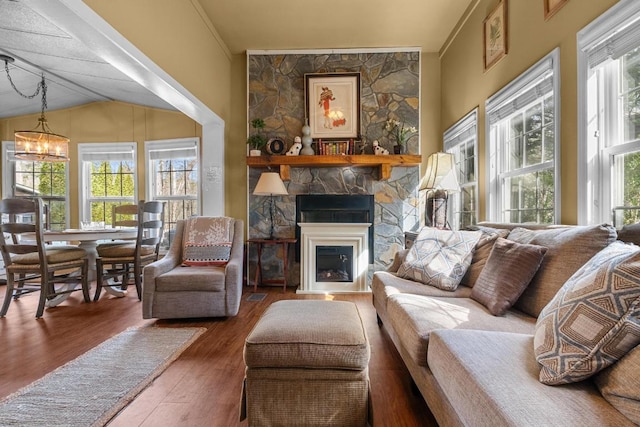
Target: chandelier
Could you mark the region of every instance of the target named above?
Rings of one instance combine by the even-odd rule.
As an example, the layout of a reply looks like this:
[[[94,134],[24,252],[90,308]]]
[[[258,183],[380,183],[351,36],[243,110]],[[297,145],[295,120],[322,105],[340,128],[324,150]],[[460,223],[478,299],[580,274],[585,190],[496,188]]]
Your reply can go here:
[[[4,55],[0,55],[0,60],[4,60],[7,77],[14,90],[21,96],[27,99],[31,99],[42,93],[41,111],[41,115],[38,120],[38,124],[33,130],[15,131],[15,157],[22,160],[50,162],[56,162],[69,161],[68,154],[68,146],[70,139],[66,137],[52,132],[45,117],[45,111],[47,107],[47,87],[44,74],[35,91],[32,95],[24,95],[15,85],[10,77],[8,64],[14,61],[14,58]]]

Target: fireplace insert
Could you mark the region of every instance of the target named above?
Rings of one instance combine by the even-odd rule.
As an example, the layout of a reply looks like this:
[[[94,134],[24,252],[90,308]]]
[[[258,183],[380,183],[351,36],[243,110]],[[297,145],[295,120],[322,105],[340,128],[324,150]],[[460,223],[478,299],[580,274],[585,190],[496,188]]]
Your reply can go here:
[[[374,195],[356,195],[314,194],[312,195],[296,195],[296,225],[295,230],[297,242],[296,245],[296,261],[300,262],[300,228],[297,223],[370,223],[368,239],[369,264],[373,264],[374,256]]]

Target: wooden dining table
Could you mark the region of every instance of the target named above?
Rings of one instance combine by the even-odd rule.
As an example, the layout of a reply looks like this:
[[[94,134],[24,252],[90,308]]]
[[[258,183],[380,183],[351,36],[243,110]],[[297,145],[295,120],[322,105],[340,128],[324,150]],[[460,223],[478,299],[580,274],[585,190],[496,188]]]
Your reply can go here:
[[[129,240],[137,238],[137,229],[115,228],[106,228],[102,229],[67,229],[59,231],[49,230],[43,232],[44,240],[49,243],[56,242],[79,242],[79,247],[86,250],[89,264],[89,280],[96,280],[96,270],[97,246],[99,241],[122,240]],[[105,286],[104,290],[110,294],[119,297],[123,297],[126,293],[117,286]],[[47,306],[53,306],[57,305],[66,299],[69,294],[64,294],[48,301]]]

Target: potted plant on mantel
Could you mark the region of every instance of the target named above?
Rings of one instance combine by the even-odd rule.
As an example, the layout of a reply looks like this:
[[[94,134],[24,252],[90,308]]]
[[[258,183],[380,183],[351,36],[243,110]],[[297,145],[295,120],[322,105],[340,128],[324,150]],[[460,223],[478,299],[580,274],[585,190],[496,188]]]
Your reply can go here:
[[[260,156],[263,149],[267,143],[267,138],[261,133],[263,128],[265,127],[265,123],[263,119],[259,118],[251,120],[251,126],[257,131],[248,137],[247,144],[251,147],[249,152],[250,156]]]
[[[411,135],[417,132],[416,128],[412,126],[405,126],[405,122],[400,122],[400,120],[392,118],[390,118],[384,123],[384,128],[389,134],[393,136],[396,141],[396,144],[393,148],[395,154],[402,154],[406,153],[406,144],[408,140]]]

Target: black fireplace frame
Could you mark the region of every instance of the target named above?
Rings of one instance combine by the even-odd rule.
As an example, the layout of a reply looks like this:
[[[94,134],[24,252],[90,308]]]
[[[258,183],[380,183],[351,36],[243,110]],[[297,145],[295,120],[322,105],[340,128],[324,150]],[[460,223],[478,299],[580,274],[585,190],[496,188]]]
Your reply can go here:
[[[304,194],[296,196],[296,215],[295,236],[297,240],[296,245],[296,261],[300,262],[301,229],[298,224],[302,222],[317,222],[315,221],[303,221],[306,212],[313,211],[322,211],[327,220],[320,221],[324,223],[353,223],[357,222],[372,223],[368,230],[369,251],[369,264],[374,264],[374,224],[375,204],[374,195],[364,194]],[[361,221],[344,221],[338,216],[355,211],[359,211],[365,214],[365,218]]]

